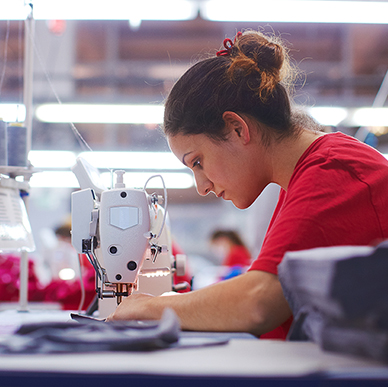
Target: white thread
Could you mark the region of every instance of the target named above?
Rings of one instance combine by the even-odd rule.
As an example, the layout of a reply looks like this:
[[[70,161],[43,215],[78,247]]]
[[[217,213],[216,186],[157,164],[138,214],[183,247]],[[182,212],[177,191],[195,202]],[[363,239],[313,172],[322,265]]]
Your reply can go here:
[[[164,193],[165,197],[164,198],[165,205],[164,203],[164,214],[162,224],[160,230],[158,234],[155,238],[158,239],[160,236],[163,230],[165,224],[167,213],[167,191],[164,180],[162,176],[163,175],[153,175],[147,180],[144,186],[144,190],[146,190],[146,187],[149,181],[154,178],[159,176],[162,182]]]
[[[62,102],[58,94],[55,89],[47,70],[46,69],[43,62],[42,58],[38,50],[36,43],[32,38],[31,32],[29,30],[28,33],[28,37],[30,42],[33,46],[34,51],[43,70],[46,79],[51,89],[58,104],[61,106]],[[86,141],[75,126],[74,123],[70,123],[70,126],[72,130],[80,144],[86,147],[89,151],[93,151]]]

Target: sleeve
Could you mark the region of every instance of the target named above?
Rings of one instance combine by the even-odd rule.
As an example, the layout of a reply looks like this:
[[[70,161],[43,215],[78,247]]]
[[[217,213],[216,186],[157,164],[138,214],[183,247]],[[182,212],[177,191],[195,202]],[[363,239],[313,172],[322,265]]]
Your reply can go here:
[[[318,214],[316,215],[310,212],[307,217],[305,211],[301,210],[300,206],[303,201],[302,196],[298,200],[294,200],[283,190],[279,197],[279,201],[266,235],[258,258],[254,261],[249,270],[259,270],[268,272],[277,275],[277,267],[283,258],[284,254],[288,251],[296,251],[314,247],[318,244],[323,243],[325,235],[320,225],[315,222],[314,218],[319,218]],[[313,204],[312,208],[317,208]]]

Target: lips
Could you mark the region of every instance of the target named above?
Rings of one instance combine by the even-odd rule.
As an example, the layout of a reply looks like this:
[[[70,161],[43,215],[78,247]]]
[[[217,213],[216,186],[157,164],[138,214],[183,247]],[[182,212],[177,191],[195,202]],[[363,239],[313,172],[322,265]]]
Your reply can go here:
[[[223,199],[224,197],[224,191],[223,191],[218,194],[217,195],[218,198],[222,197]]]

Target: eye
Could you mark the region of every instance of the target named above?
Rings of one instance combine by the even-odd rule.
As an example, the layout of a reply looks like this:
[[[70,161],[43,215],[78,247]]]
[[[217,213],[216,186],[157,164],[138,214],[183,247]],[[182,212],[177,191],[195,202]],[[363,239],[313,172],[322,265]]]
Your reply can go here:
[[[199,159],[198,159],[194,161],[192,165],[192,169],[193,168],[197,166],[200,166],[201,164]]]

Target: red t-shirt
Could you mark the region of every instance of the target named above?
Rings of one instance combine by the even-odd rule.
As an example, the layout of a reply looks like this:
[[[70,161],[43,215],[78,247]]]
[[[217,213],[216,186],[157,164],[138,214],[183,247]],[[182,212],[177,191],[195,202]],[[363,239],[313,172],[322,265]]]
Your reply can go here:
[[[388,238],[388,161],[375,149],[339,132],[321,136],[307,149],[298,162],[289,183],[287,192],[281,189],[278,203],[269,226],[259,256],[248,270],[259,270],[276,274],[278,265],[287,251],[295,251],[319,247],[342,245],[368,245],[377,243]],[[261,336],[263,338],[286,338],[292,319],[290,319],[273,331]]]
[[[224,266],[232,267],[235,266],[249,266],[251,263],[251,256],[248,250],[243,246],[236,245],[231,248],[231,249],[229,253],[226,257],[223,263]]]

